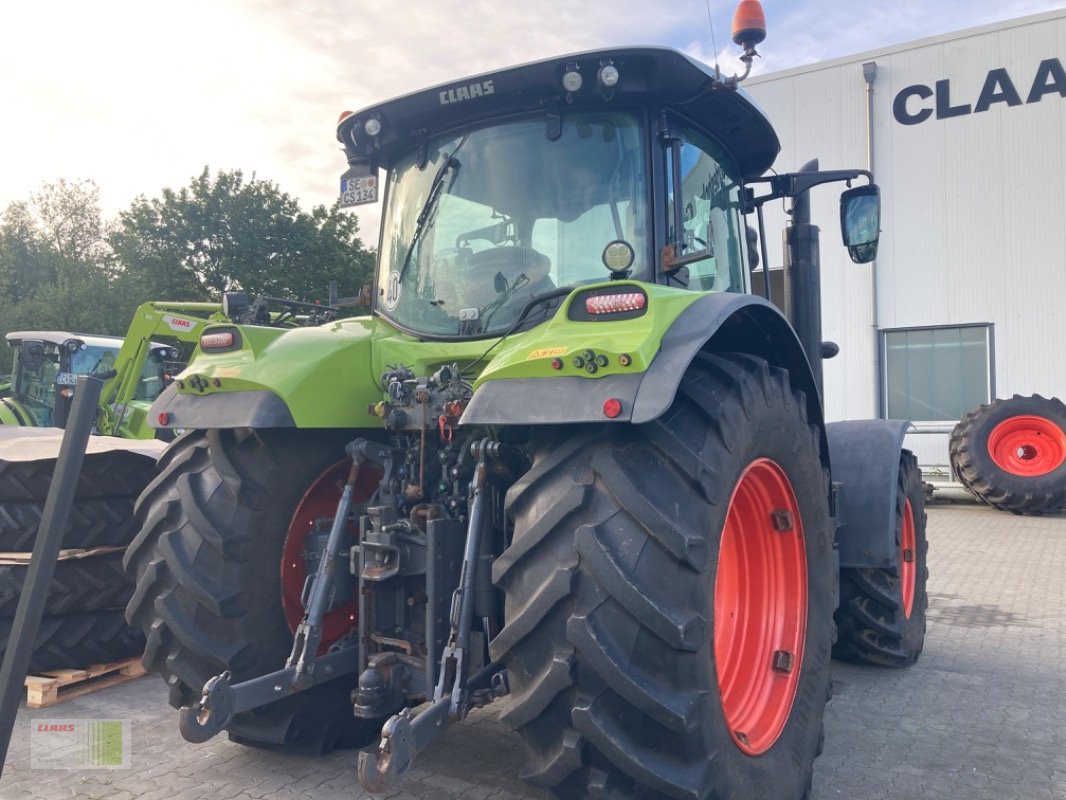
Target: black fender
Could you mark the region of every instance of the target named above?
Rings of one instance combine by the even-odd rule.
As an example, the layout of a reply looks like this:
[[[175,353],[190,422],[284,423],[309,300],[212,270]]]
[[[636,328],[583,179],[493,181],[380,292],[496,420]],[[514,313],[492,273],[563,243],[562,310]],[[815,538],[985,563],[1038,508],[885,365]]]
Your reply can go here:
[[[701,350],[750,353],[790,372],[791,386],[805,394],[809,423],[823,428],[820,398],[808,359],[791,325],[777,308],[758,295],[718,293],[701,296],[680,314],[663,337],[658,354],[644,373],[591,379],[575,377],[491,380],[479,387],[460,421],[464,424],[507,425],[606,422],[642,424],[654,420],[668,410],[690,363]],[[610,397],[621,401],[622,412],[612,420],[605,417],[602,403]],[[824,435],[821,452],[826,453]]]
[[[205,395],[180,394],[173,383],[165,389],[151,406],[148,413],[148,424],[154,428],[176,428],[193,429],[249,427],[254,428],[278,428],[295,427],[295,421],[288,407],[281,397],[268,390],[229,392]],[[162,422],[164,413],[166,422]]]
[[[836,501],[837,523],[837,543],[841,567],[895,568],[900,560],[896,538],[896,500],[899,467],[904,437],[911,425],[910,421],[894,420],[857,420],[829,423],[826,428],[834,480],[839,481]]]

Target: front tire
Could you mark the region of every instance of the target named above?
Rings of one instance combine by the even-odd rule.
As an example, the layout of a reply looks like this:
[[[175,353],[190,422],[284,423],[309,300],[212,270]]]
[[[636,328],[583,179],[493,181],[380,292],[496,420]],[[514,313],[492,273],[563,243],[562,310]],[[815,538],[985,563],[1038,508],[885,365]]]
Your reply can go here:
[[[797,800],[807,795],[823,737],[823,709],[828,698],[834,573],[827,473],[820,460],[818,430],[807,423],[804,396],[791,390],[787,373],[751,356],[705,356],[691,366],[668,413],[643,426],[590,426],[564,431],[535,455],[533,467],[507,493],[515,538],[494,565],[493,578],[505,593],[505,627],[491,644],[492,656],[507,666],[512,698],[501,719],[521,733],[529,755],[523,778],[562,797],[751,797]],[[761,581],[777,587],[748,605],[746,589]]]
[[[282,606],[282,553],[290,523],[307,490],[323,472],[344,457],[345,435],[333,432],[242,430],[193,431],[178,439],[161,457],[158,475],[138,501],[136,512],[143,526],[126,554],[125,567],[138,584],[126,611],[130,624],[147,635],[144,667],[161,674],[170,687],[169,702],[176,708],[198,701],[205,681],[228,669],[237,683],[283,667],[294,640]],[[231,738],[245,744],[321,753],[339,746],[362,747],[376,735],[380,725],[353,718],[350,696],[356,676],[349,675],[236,717],[228,728]]]
[[[917,460],[910,451],[902,451],[896,493],[895,544],[900,559],[894,569],[851,568],[841,569],[841,596],[837,616],[839,636],[834,649],[834,657],[851,662],[893,667],[905,667],[917,662],[923,648],[926,629],[928,554],[926,531],[925,493]]]

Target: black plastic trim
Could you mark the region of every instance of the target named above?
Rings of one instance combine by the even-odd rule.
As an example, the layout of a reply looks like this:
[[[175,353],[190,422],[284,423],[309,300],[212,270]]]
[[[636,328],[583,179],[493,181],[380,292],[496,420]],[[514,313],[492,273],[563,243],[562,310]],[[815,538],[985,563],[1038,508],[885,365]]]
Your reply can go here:
[[[152,428],[223,429],[244,427],[263,428],[287,428],[296,427],[293,416],[284,401],[277,395],[267,390],[263,390],[197,395],[179,393],[174,384],[165,389],[148,411],[148,423]],[[170,417],[166,426],[158,425],[160,413],[166,413]]]
[[[641,374],[627,375],[611,375],[600,378],[586,378],[574,376],[544,378],[504,379],[489,381],[478,388],[460,420],[460,424],[507,425],[528,425],[593,422],[630,422],[635,399],[643,378]],[[616,398],[622,402],[622,413],[611,420],[604,415],[603,402],[610,398]]]

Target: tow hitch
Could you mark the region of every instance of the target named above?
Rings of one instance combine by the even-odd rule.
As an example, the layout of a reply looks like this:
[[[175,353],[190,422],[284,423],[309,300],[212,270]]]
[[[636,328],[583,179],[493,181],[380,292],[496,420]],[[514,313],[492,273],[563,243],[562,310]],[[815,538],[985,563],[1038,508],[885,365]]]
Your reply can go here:
[[[413,767],[416,756],[451,725],[464,719],[471,708],[480,706],[508,693],[506,674],[498,664],[490,664],[473,676],[469,676],[470,633],[474,614],[474,586],[482,536],[487,524],[492,524],[486,514],[489,462],[498,462],[502,444],[484,438],[470,445],[477,462],[470,488],[469,519],[459,584],[452,597],[449,640],[441,655],[438,677],[431,705],[416,716],[410,707],[393,716],[383,726],[377,751],[362,751],[359,756],[358,774],[361,785],[369,792],[384,792]]]

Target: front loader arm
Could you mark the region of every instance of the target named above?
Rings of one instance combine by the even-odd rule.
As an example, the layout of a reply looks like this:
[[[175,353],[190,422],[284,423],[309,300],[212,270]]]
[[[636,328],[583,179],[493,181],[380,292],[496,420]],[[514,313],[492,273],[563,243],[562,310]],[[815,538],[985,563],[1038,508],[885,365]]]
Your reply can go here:
[[[135,396],[144,364],[149,355],[153,337],[164,336],[184,342],[197,343],[203,329],[210,324],[227,321],[220,303],[197,302],[193,303],[148,302],[138,306],[115,361],[114,375],[106,380],[102,388],[100,408],[98,412],[97,427],[100,434],[117,435],[130,402]]]

